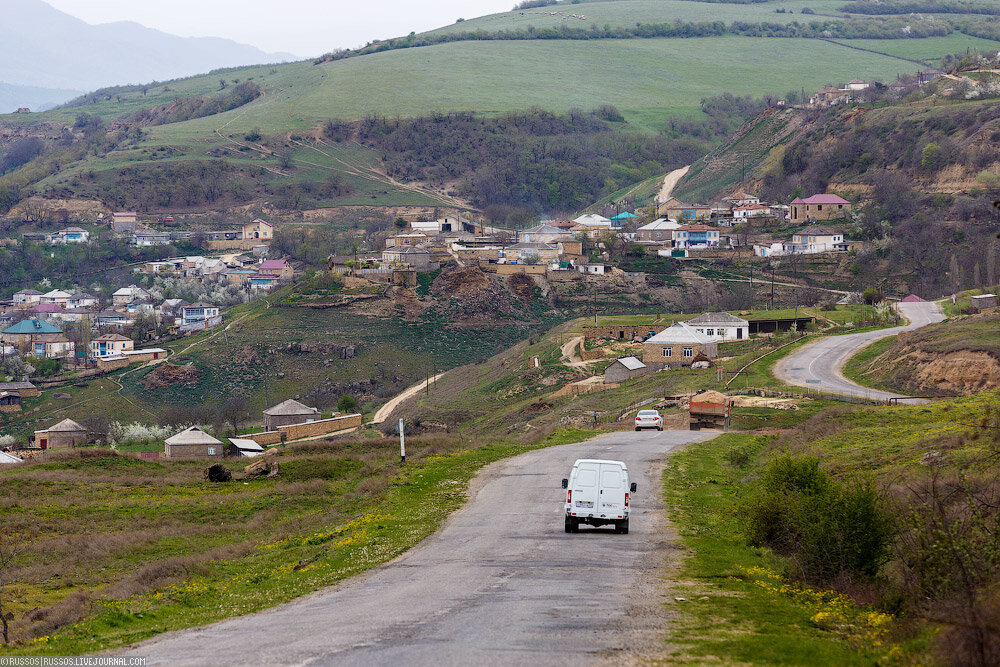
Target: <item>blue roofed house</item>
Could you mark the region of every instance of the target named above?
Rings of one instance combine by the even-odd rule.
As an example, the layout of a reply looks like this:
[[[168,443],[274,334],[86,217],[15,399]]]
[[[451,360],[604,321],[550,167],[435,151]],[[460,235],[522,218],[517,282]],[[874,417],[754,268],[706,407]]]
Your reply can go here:
[[[79,227],[69,227],[53,233],[49,237],[49,243],[54,245],[57,244],[82,243],[89,241],[89,232]]]
[[[0,343],[19,349],[23,354],[47,358],[64,358],[73,356],[75,349],[75,344],[67,339],[61,329],[43,320],[35,319],[26,319],[0,332]]]

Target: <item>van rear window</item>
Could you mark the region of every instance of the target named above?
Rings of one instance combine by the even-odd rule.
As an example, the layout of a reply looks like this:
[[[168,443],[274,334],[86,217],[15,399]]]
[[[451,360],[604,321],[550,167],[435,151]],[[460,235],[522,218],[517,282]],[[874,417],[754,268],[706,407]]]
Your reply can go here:
[[[577,474],[576,481],[576,486],[585,487],[591,487],[596,485],[596,470],[592,469],[580,469]]]
[[[621,473],[617,470],[604,470],[602,474],[602,488],[619,488],[621,485]]]

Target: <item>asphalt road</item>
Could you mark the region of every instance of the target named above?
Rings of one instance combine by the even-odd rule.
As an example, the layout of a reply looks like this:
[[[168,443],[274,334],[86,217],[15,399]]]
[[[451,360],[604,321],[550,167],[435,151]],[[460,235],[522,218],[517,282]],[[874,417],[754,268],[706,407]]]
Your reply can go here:
[[[371,572],[271,610],[199,628],[166,634],[116,653],[148,657],[147,665],[473,665],[496,664],[567,665],[633,662],[662,655],[665,623],[663,577],[673,544],[660,497],[660,472],[669,452],[678,446],[714,437],[713,433],[678,431],[613,432],[586,442],[535,451],[488,466],[472,484],[469,502],[448,520],[443,529],[403,556]],[[624,460],[638,489],[633,496],[629,535],[615,535],[612,527],[582,527],[576,535],[564,533],[562,480],[578,457]]]
[[[943,320],[944,316],[939,304],[931,302],[897,303],[898,310],[910,321],[909,325],[860,333],[826,337],[804,346],[779,361],[774,368],[774,375],[787,383],[815,390],[882,400],[902,397],[897,394],[867,388],[847,380],[842,374],[842,369],[849,359],[867,345],[879,339],[905,331],[909,331]]]

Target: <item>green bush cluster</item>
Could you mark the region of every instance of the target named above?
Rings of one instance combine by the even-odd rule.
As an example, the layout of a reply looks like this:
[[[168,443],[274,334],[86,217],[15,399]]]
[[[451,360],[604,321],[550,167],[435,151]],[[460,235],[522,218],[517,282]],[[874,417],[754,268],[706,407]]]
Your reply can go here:
[[[741,509],[749,542],[755,546],[766,546],[790,558],[798,570],[796,574],[807,581],[830,582],[844,575],[871,579],[889,559],[896,528],[880,492],[870,481],[858,481],[845,483],[832,479],[819,466],[817,457],[794,457],[787,452],[771,461]]]

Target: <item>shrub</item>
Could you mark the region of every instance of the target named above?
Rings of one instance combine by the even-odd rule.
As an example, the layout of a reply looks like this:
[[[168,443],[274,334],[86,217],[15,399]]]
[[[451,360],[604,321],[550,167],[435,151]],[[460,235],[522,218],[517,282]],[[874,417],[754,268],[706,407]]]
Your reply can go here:
[[[766,546],[792,559],[797,576],[809,581],[829,582],[845,575],[874,578],[889,558],[895,527],[880,492],[869,482],[842,483],[832,479],[819,468],[819,459],[815,457],[793,457],[786,453],[770,463],[744,505],[744,523],[749,542],[755,546]]]

